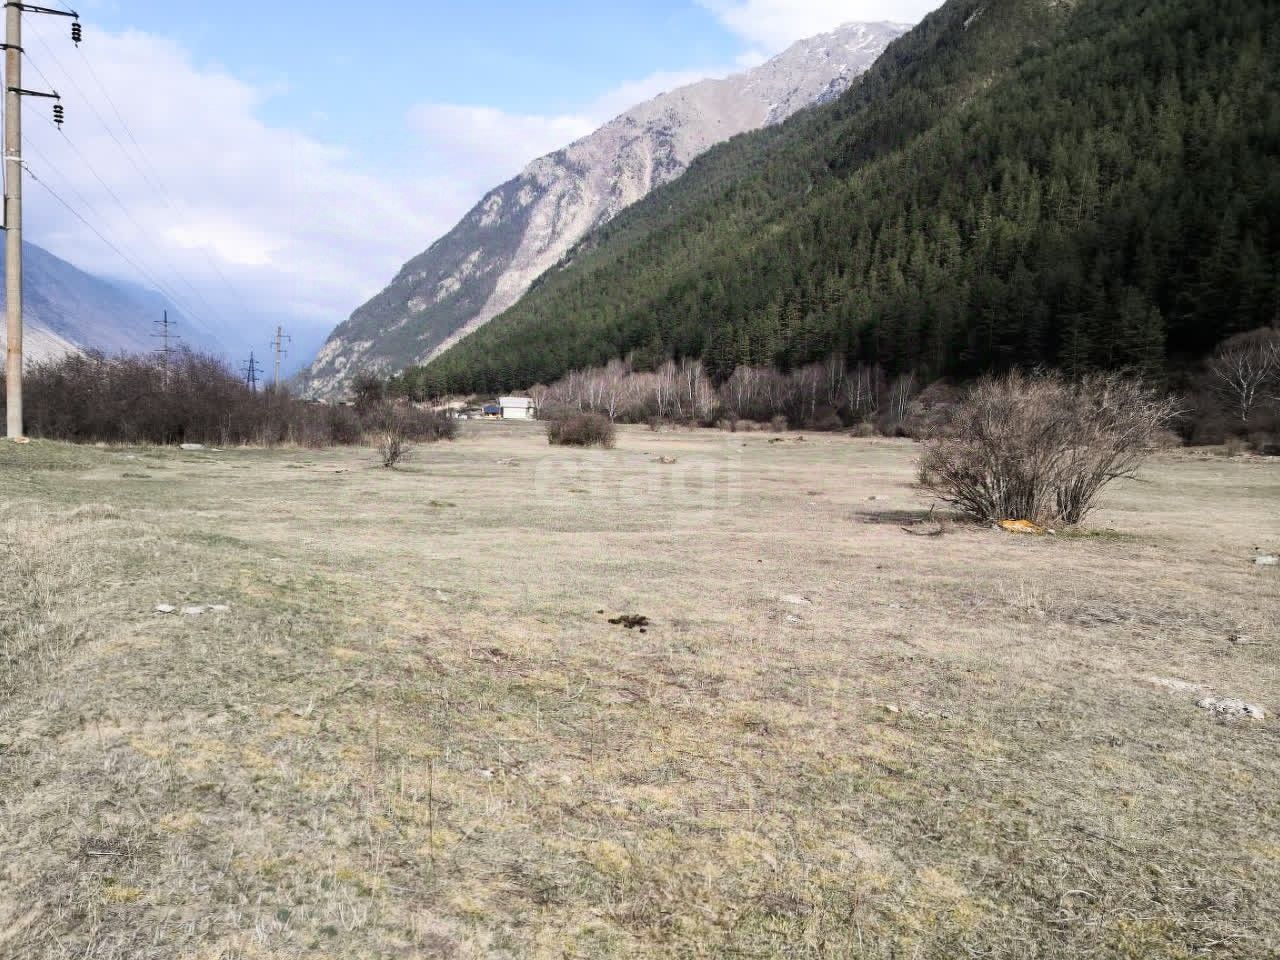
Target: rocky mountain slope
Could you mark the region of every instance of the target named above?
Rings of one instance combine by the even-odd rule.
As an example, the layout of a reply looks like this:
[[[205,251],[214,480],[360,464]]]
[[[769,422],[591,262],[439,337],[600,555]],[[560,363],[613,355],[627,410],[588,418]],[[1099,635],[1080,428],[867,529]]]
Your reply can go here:
[[[687,172],[593,233],[511,310],[401,382],[415,394],[498,392],[552,382],[568,372],[632,353],[642,369],[673,358],[698,357],[717,380],[741,364],[772,364],[787,369],[834,356],[925,380],[971,378],[994,368],[1058,366],[1076,375],[1096,370],[1139,369],[1151,377],[1188,375],[1224,337],[1280,322],[1280,190],[1280,56],[1261,39],[1280,33],[1280,5],[1246,0],[1079,0],[950,0],[890,48],[852,89],[834,102],[710,150]]]
[[[37,361],[93,348],[107,353],[152,351],[156,348],[154,320],[159,320],[167,308],[182,342],[199,349],[218,350],[217,338],[187,322],[162,296],[144,288],[92,275],[32,244],[24,245],[25,294],[24,299],[24,354],[28,361]],[[0,322],[0,351],[6,343],[5,330]],[[0,284],[0,312],[4,303],[4,292]],[[5,262],[0,248],[0,272]]]
[[[333,396],[359,370],[386,374],[429,359],[516,303],[540,275],[556,264],[581,238],[660,186],[680,176],[700,153],[734,136],[780,122],[801,109],[837,98],[873,63],[889,42],[909,28],[903,24],[854,24],[799,43],[757,68],[720,80],[708,80],[668,93],[628,111],[586,138],[531,164],[522,174],[492,191],[449,233],[403,268],[391,285],[335,330],[304,378],[310,393]]]

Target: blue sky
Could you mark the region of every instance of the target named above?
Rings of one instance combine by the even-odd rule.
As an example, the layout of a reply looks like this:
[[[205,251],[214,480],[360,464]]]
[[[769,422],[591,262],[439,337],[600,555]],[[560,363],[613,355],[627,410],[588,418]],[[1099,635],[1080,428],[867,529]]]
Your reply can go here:
[[[801,38],[856,20],[916,21],[939,0],[646,0],[642,2],[472,2],[266,3],[247,0],[81,0],[86,42],[78,52],[66,41],[66,22],[28,16],[28,86],[38,66],[63,95],[68,117],[63,137],[39,116],[27,122],[31,171],[77,208],[127,256],[127,263],[39,187],[29,189],[28,238],[87,269],[165,287],[239,353],[276,321],[296,332],[295,363],[304,363],[331,328],[390,280],[399,266],[443,233],[484,194],[538,156],[587,133],[616,114],[669,88],[757,63]]]

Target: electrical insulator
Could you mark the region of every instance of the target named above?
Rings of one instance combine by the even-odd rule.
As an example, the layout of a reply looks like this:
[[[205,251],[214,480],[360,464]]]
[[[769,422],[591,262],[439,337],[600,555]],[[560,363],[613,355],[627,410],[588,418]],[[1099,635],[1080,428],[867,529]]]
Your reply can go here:
[[[72,23],[71,28],[71,37],[74,43],[78,46],[82,41],[83,37],[82,24],[77,20]]]
[[[59,127],[64,123],[65,117],[64,106],[59,103],[53,105],[53,117],[54,121]]]

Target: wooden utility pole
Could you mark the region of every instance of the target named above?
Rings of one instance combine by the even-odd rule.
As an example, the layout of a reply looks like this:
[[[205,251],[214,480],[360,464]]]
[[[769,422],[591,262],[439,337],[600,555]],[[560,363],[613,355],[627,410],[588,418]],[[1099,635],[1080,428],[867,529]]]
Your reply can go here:
[[[283,357],[287,356],[287,351],[283,348],[286,341],[291,342],[291,337],[283,333],[283,328],[278,326],[275,338],[272,343],[275,358],[274,375],[274,386],[277,391],[281,386],[281,375],[282,361]]]
[[[22,147],[21,124],[22,54],[21,43],[22,7],[16,3],[7,3],[6,7],[5,74],[5,111],[4,156],[5,174],[4,223],[6,231],[6,306],[7,346],[6,371],[7,436],[12,441],[23,437],[23,334]]]
[[[27,90],[22,87],[22,14],[28,12],[73,18],[72,39],[78,45],[81,39],[81,29],[77,13],[7,0],[5,7],[6,26],[4,43],[5,61],[4,170],[5,175],[4,226],[6,233],[6,275],[5,279],[7,340],[6,375],[7,437],[12,440],[23,440],[23,281],[22,198],[23,176],[22,143],[22,101],[24,96],[36,96],[61,101],[58,93]],[[59,102],[54,109],[54,122],[62,125],[63,109]]]

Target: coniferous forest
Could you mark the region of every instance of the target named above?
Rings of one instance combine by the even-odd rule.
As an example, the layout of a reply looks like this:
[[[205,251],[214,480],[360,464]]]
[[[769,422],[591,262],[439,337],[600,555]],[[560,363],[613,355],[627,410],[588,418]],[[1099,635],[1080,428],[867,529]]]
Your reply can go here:
[[[1247,0],[952,0],[904,37],[840,100],[711,150],[682,178],[652,195],[588,238],[514,308],[429,365],[406,372],[397,386],[417,396],[515,389],[628,354],[640,370],[672,359],[699,357],[717,382],[741,364],[774,364],[784,370],[832,355],[929,380],[1047,364],[1077,375],[1096,369],[1135,368],[1158,378],[1190,369],[1221,340],[1237,332],[1280,323],[1280,5]]]

